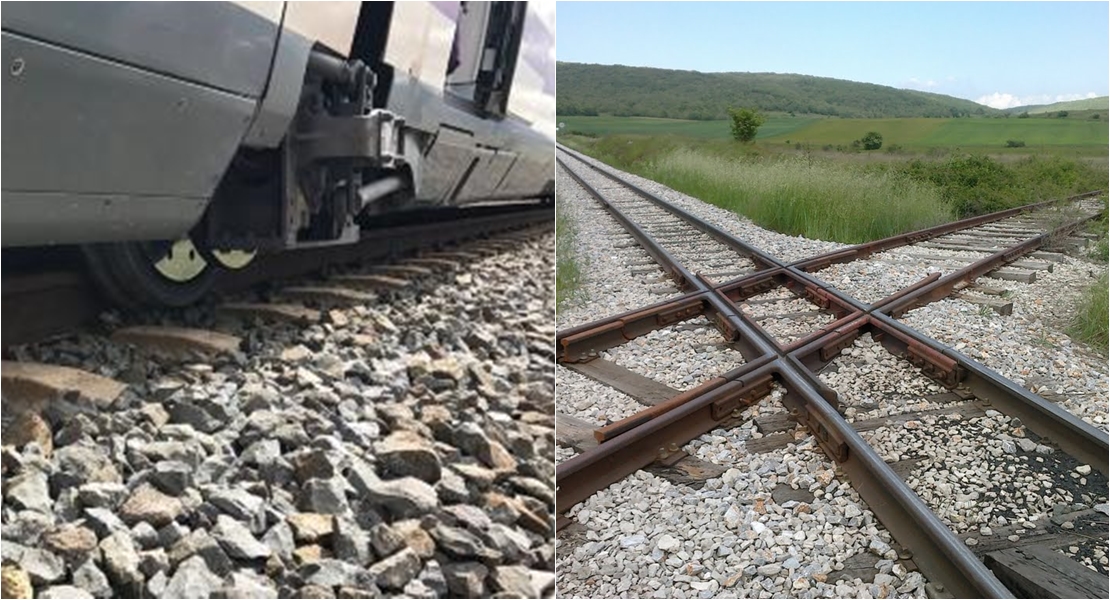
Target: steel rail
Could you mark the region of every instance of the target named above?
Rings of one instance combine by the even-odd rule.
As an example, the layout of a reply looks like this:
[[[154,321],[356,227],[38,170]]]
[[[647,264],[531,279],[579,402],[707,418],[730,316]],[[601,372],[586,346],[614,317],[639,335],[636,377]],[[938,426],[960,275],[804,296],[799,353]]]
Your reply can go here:
[[[996,372],[947,346],[890,319],[889,323],[897,324],[913,342],[898,344],[889,341],[884,346],[893,353],[925,368],[926,374],[952,387],[961,383],[968,373],[975,374],[969,387],[982,393],[985,400],[996,402],[1023,420],[1032,431],[1057,442],[1065,450],[1105,473],[1110,472],[1110,439],[1105,433],[1057,406],[1015,384]],[[897,317],[913,309],[948,296],[958,283],[973,280],[996,268],[1036,249],[1052,238],[1069,232],[1102,213],[1096,213],[1078,219],[999,251],[922,287],[920,282],[872,305],[868,305],[840,291],[794,265],[779,264],[774,267],[777,279],[804,281],[853,310],[834,323],[847,320],[857,325],[855,331],[841,331],[832,342],[826,340],[822,346],[819,365],[823,367],[839,349],[863,333],[864,329],[881,331],[875,320],[859,321],[859,317],[877,312]],[[701,220],[698,228],[723,241],[733,236]],[[608,439],[626,429],[627,424],[599,431],[599,439]],[[780,349],[790,349],[821,335],[819,331],[784,347],[771,340]],[[667,204],[663,200],[630,184],[634,188],[658,205]],[[912,355],[910,348],[928,348],[933,351],[923,356]],[[812,353],[799,353],[811,368],[815,367]],[[963,221],[973,226],[988,220],[977,217]],[[676,207],[672,212],[681,218],[694,217]],[[1023,211],[1012,209],[1001,212],[1008,217]],[[1029,206],[1046,207],[1058,201],[1047,201]],[[677,398],[660,406],[672,407],[679,402]],[[949,360],[929,360],[949,353]],[[738,239],[731,247],[748,247]],[[661,408],[644,415],[659,415]],[[608,175],[609,179],[621,183],[621,179]],[[910,233],[906,239],[920,237]],[[579,341],[585,336],[579,331]],[[881,240],[883,247],[891,247]]]
[[[559,147],[591,169],[616,182],[626,185],[654,203],[683,218],[688,218],[701,224],[695,226],[738,251],[751,257],[758,255],[773,265],[716,286],[738,299],[750,297],[771,289],[777,284],[789,286],[790,279],[783,274],[788,267],[806,272],[836,263],[850,262],[873,253],[926,240],[955,231],[996,221],[1059,203],[1097,195],[1100,191],[1087,192],[1059,200],[1050,200],[898,235],[800,260],[787,265],[678,208],[642,189],[584,160],[581,155],[560,145]],[[627,341],[654,329],[650,324],[653,319],[669,323],[696,317],[703,313],[689,313],[680,308],[697,299],[699,293],[693,292],[680,297],[563,330],[557,334],[557,345],[562,346],[561,361],[587,360],[597,351]],[[608,334],[602,343],[590,348],[590,331]],[[583,183],[582,178],[557,157],[566,172],[579,183]],[[814,285],[821,286],[820,282],[811,280]],[[859,310],[862,306],[854,305],[852,309]],[[839,306],[842,311],[847,307]]]
[[[799,420],[812,422],[809,426],[821,447],[828,453],[828,442],[822,443],[822,436],[825,432],[843,446],[842,455],[834,459],[850,478],[855,489],[892,535],[910,553],[915,565],[931,580],[942,582],[954,597],[973,598],[1012,598],[1013,594],[928,507],[922,499],[910,488],[833,407],[811,398],[818,395],[817,390],[809,387],[809,371],[792,357],[782,359],[789,367],[778,371],[785,385],[802,400],[797,402],[788,394],[783,404],[795,404],[795,409],[808,412]]]
[[[738,348],[747,361],[769,353],[774,345],[773,339],[745,315],[712,293],[713,287],[703,278],[696,275],[669,253],[649,234],[629,219],[624,212],[607,200],[592,186],[583,180],[576,177],[578,184],[600,203],[638,242],[657,262],[665,268],[681,289],[690,289],[699,293],[708,310],[715,315],[714,323],[729,342]]]
[[[1010,593],[927,507],[837,412],[835,396],[800,358],[816,354],[826,363],[865,329],[883,333],[877,336],[886,348],[924,368],[934,379],[952,371],[940,372],[934,363],[948,348],[880,313],[920,301],[968,277],[972,279],[1039,246],[1050,234],[1044,234],[982,260],[946,278],[930,277],[869,306],[839,291],[794,265],[786,265],[630,183],[585,163],[610,178],[617,181],[734,249],[746,251],[753,260],[804,286],[808,296],[820,289],[820,299],[837,306],[843,318],[784,348],[770,339],[778,358],[739,371],[750,377],[767,369],[789,389],[784,403],[792,406],[794,417],[810,430],[825,453],[845,467],[858,491],[891,532],[921,559],[918,568],[960,594],[1007,597]],[[558,471],[560,502],[578,503],[602,480],[615,481],[655,460],[640,447],[634,459],[627,454],[636,443],[676,439],[667,435],[681,429],[681,444],[719,424],[724,413],[737,418],[740,408],[759,398],[730,399],[723,407],[719,396],[737,382],[720,377],[668,401],[651,415],[634,415],[610,430],[619,437],[562,464]],[[1000,381],[1013,389],[1002,391],[1019,398],[1018,406],[1035,409],[1048,404],[976,362],[959,355],[953,362],[967,364],[980,388],[993,386],[986,395],[997,394]],[[1106,461],[1106,435],[1052,404],[1049,416],[1069,430],[1088,428],[1088,435],[1101,450],[1102,463]],[[740,313],[723,288],[697,276],[718,315]],[[884,248],[881,242],[798,262],[813,265],[832,259],[852,258]],[[951,223],[924,236],[905,235],[888,243],[913,243],[954,227]],[[718,423],[703,423],[699,410],[709,405]],[[605,200],[578,176],[574,178],[604,204]],[[652,253],[650,236],[641,235],[636,238]],[[659,452],[663,454],[678,447],[677,441],[669,441]],[[992,219],[974,218],[960,228],[974,226]],[[685,418],[698,422],[698,428],[675,423]],[[743,327],[760,336],[770,338],[759,327],[752,327]],[[955,386],[960,381],[944,376],[945,383]],[[596,466],[604,462],[610,469],[599,473]],[[611,325],[610,330],[623,328],[623,320]],[[580,340],[587,332],[581,328],[574,333]],[[1084,218],[1056,231],[1078,226]],[[1023,212],[1010,210],[1000,218]],[[574,493],[564,496],[564,486]],[[603,454],[609,459],[594,463]],[[829,352],[829,340],[836,352]],[[560,160],[568,173],[575,174]],[[681,274],[689,282],[688,272]]]
[[[692,224],[726,244],[736,244],[735,248],[752,256],[768,261],[767,268],[779,266],[789,266],[808,271],[819,270],[836,263],[848,262],[893,248],[921,242],[957,231],[993,222],[1059,204],[1102,194],[1105,190],[1094,190],[1059,199],[1052,199],[964,219],[856,245],[807,258],[786,265],[775,258],[721,230],[632,183],[622,179],[614,174],[587,161],[581,153],[557,143],[558,148],[572,156],[592,170],[635,191],[658,206],[675,214],[686,214]],[[731,286],[744,280],[746,276],[719,284],[719,286]]]
[[[711,387],[706,383],[696,389],[706,389],[693,399],[658,417],[647,421],[619,436],[618,440],[599,444],[557,465],[557,511],[563,512],[599,491],[657,460],[679,450],[679,441],[694,439],[708,431],[721,427],[726,418],[733,418],[731,409],[723,418],[716,408],[718,401],[731,402],[734,398],[738,408],[754,393],[766,386],[777,366],[777,361],[768,356],[766,360],[745,365],[743,375]]]
[[[786,355],[772,337],[748,319],[725,293],[700,276],[695,276],[665,252],[654,238],[643,231],[584,180],[578,183],[602,204],[651,255],[658,257],[674,276],[702,291],[715,312],[722,332],[750,340],[759,357],[777,354],[769,364],[750,370],[743,379],[722,384],[619,436],[557,466],[558,496],[560,504],[569,508],[592,493],[667,455],[709,428],[719,427],[725,418],[741,418],[743,409],[771,392],[770,378],[777,378],[789,390],[785,402],[798,420],[813,432],[821,448],[837,462],[863,465],[853,470],[856,489],[876,514],[888,527],[906,546],[927,559],[920,567],[926,574],[961,594],[989,597],[1009,597],[1008,591],[994,576],[927,507],[837,411],[836,394],[793,357]],[[756,358],[745,353],[746,361]]]

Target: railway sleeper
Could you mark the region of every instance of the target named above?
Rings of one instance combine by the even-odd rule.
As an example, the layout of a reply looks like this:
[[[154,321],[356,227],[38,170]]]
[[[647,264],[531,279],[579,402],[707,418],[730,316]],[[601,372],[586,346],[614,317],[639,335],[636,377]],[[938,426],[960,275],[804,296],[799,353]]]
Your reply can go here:
[[[1008,316],[1012,314],[1013,308],[1013,302],[1001,300],[993,298],[983,298],[964,293],[956,293],[955,297],[978,306],[984,306],[989,308],[998,314],[1004,316]]]

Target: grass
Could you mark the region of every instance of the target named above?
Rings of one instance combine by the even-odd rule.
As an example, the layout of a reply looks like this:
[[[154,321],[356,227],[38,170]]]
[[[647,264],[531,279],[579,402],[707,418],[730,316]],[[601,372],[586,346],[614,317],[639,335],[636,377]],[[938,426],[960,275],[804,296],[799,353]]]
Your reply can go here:
[[[562,212],[557,212],[556,219],[556,241],[557,249],[556,272],[556,302],[558,306],[574,295],[581,283],[581,272],[576,260],[574,245],[575,230],[571,221]]]
[[[826,145],[847,145],[871,131],[882,133],[884,146],[897,145],[911,151],[925,151],[936,148],[958,148],[962,150],[988,150],[993,153],[1026,155],[1036,152],[1053,151],[1063,153],[1077,152],[1106,155],[1110,136],[1105,122],[1098,120],[1061,119],[1010,119],[985,118],[941,119],[912,118],[902,119],[829,119],[815,120],[794,131],[768,136],[764,141],[769,144],[783,143],[787,140],[820,147]],[[1007,140],[1021,140],[1027,145],[1023,148],[1005,148]]]
[[[786,163],[817,165],[830,177],[830,186],[840,185],[845,176],[854,177],[865,175],[868,182],[883,181],[899,190],[908,189],[919,193],[922,186],[936,193],[947,205],[952,217],[961,218],[1108,187],[1107,162],[1050,155],[1013,156],[1002,160],[983,154],[962,153],[944,156],[903,156],[879,152],[845,153],[796,152],[764,144],[742,144],[731,140],[695,139],[677,135],[648,135],[628,134],[606,135],[601,138],[563,133],[558,140],[577,150],[624,170],[647,176],[656,176],[655,169],[681,150],[739,165]],[[716,202],[703,192],[711,185],[683,179],[676,173],[660,173],[661,182],[710,202]],[[882,212],[912,212],[913,207],[901,206],[917,200],[917,195],[888,195],[888,202],[864,205]],[[787,226],[775,220],[761,220],[754,212],[743,212],[765,227],[785,226],[783,233],[812,235],[819,231],[814,226],[797,226],[797,220],[787,220]],[[834,241],[856,240],[858,235],[836,232],[820,234]],[[804,183],[811,195],[820,195],[818,182]],[[731,176],[738,193],[745,193],[745,183]],[[869,231],[886,232],[891,227],[880,226]],[[841,207],[834,207],[827,212],[842,213]],[[745,211],[746,202],[740,202],[738,210]],[[885,214],[876,218],[880,221],[890,218]],[[833,195],[851,193],[840,190]],[[723,201],[722,206],[735,204]]]
[[[1110,311],[1107,306],[1110,301],[1110,285],[1105,271],[1096,282],[1087,289],[1081,301],[1076,314],[1072,321],[1069,332],[1074,338],[1084,341],[1092,347],[1106,355],[1110,341]]]
[[[1108,302],[1110,302],[1110,289],[1107,272],[1104,270],[1099,279],[1087,289],[1071,322],[1069,332],[1072,336],[1087,343],[1104,354],[1110,353],[1110,335],[1107,330],[1110,326],[1110,315],[1108,315]],[[1110,211],[1105,211],[1101,218],[1088,223],[1086,231],[1100,234],[1100,239],[1089,252],[1089,258],[1104,263],[1110,261]],[[1104,202],[1108,201],[1104,195]]]
[[[768,115],[767,121],[759,130],[756,141],[763,151],[780,151],[797,147],[817,152],[825,148],[847,147],[871,130],[883,135],[883,148],[876,152],[864,153],[868,157],[884,154],[894,146],[900,147],[902,153],[923,154],[932,156],[971,151],[1005,157],[1020,157],[1049,154],[1068,156],[1106,157],[1110,146],[1110,131],[1105,120],[1074,118],[947,118],[848,119],[777,115]],[[642,117],[600,117],[560,116],[557,121],[565,125],[562,131],[595,137],[627,135],[677,136],[701,140],[729,141],[729,121],[699,121]],[[1021,140],[1025,147],[1006,148],[1008,140]]]
[[[1088,258],[1104,263],[1110,262],[1110,196],[1103,195],[1103,212],[1100,218],[1090,221],[1086,224],[1085,231],[1092,233],[1097,234],[1101,237],[1092,247],[1088,252]]]
[[[565,124],[564,131],[593,136],[603,136],[619,134],[634,135],[674,135],[705,139],[730,140],[729,120],[702,121],[645,117],[613,117],[559,116],[557,122]],[[814,118],[779,116],[768,116],[767,121],[760,127],[756,140],[786,134],[818,120]]]
[[[791,235],[849,243],[859,243],[950,221],[953,215],[934,189],[894,173],[867,172],[819,160],[808,160],[797,157],[752,157],[733,159],[710,155],[702,151],[680,148],[642,167],[643,175],[715,205],[747,216],[760,226]]]
[[[1110,261],[1110,240],[1103,238],[1093,246],[1088,255],[1092,259],[1105,263]]]

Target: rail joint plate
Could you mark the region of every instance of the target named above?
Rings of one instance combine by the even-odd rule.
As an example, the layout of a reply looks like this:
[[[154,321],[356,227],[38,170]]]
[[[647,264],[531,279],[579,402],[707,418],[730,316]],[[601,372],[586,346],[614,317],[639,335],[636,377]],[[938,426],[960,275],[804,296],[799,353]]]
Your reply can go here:
[[[966,371],[954,360],[916,341],[911,341],[907,347],[906,357],[913,365],[917,367],[927,376],[944,384],[949,388],[955,388],[966,376]]]
[[[796,412],[792,411],[792,416],[812,434],[819,445],[828,456],[839,463],[845,462],[849,455],[849,448],[846,442],[835,431],[824,423],[818,415],[807,410],[801,410]]]
[[[763,293],[772,289],[776,286],[776,282],[772,279],[765,280],[749,284],[741,285],[740,290],[739,289],[742,298],[749,298]]]
[[[750,406],[771,392],[773,381],[772,375],[766,375],[753,381],[724,397],[713,402],[711,406],[711,415],[714,420],[721,421],[734,416],[734,412]]]
[[[730,342],[738,341],[740,337],[740,333],[734,325],[729,320],[727,316],[722,313],[718,312],[714,314],[714,323],[717,328],[725,339]]]
[[[822,347],[819,351],[819,356],[822,362],[827,362],[832,360],[844,349],[851,346],[860,334],[859,329],[852,331]]]
[[[700,301],[669,311],[659,313],[656,317],[656,323],[660,326],[668,326],[683,321],[687,320],[701,314],[702,310],[702,306]]]

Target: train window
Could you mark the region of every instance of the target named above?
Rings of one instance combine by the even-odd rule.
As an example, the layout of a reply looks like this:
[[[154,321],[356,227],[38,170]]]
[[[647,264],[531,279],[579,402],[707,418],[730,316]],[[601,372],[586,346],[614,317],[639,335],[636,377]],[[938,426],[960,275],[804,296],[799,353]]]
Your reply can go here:
[[[521,40],[526,9],[526,2],[465,2],[461,4],[445,80],[445,90],[481,114],[496,117],[504,117]]]

